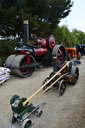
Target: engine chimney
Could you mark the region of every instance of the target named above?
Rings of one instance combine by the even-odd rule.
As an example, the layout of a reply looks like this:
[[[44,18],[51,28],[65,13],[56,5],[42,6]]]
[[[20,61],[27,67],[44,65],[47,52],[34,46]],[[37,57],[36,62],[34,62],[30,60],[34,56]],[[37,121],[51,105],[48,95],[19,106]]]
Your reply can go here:
[[[28,20],[24,20],[24,43],[27,44],[25,43],[29,42],[29,24]]]

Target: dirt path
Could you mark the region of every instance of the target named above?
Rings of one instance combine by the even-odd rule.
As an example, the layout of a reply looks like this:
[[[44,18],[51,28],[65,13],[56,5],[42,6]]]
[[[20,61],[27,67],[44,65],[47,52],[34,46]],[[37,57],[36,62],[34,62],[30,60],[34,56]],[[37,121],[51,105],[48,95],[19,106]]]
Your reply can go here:
[[[80,77],[78,83],[74,86],[67,86],[66,92],[65,93],[62,97],[58,97],[57,92],[58,91],[54,88],[53,88],[42,96],[40,99],[33,103],[36,105],[41,103],[46,102],[46,104],[43,109],[43,115],[39,118],[35,116],[31,117],[34,122],[34,124],[32,128],[85,128],[85,57],[82,57],[81,62],[82,63],[79,67],[80,71]],[[12,111],[11,113],[10,101],[11,97],[15,94],[17,94],[22,97],[28,97],[34,93],[41,85],[44,79],[51,73],[52,69],[53,68],[42,68],[40,69],[35,71],[33,75],[31,77],[24,79],[18,78],[20,77],[11,76],[10,80],[6,82],[2,85],[0,85],[0,128],[21,128],[23,127],[18,125],[20,124],[17,124],[11,125]]]

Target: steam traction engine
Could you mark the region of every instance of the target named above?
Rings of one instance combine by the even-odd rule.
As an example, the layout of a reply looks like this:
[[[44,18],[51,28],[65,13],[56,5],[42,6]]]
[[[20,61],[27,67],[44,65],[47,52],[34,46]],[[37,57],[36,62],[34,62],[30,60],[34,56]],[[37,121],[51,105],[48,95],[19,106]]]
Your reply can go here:
[[[19,75],[17,76],[23,77],[27,77],[31,75],[35,69],[35,67],[41,64],[46,65],[51,64],[52,62],[52,53],[53,49],[55,46],[55,44],[56,46],[56,48],[55,52],[57,53],[57,57],[58,55],[61,59],[60,60],[61,62],[64,58],[65,60],[64,53],[65,55],[64,47],[60,45],[57,45],[56,44],[56,43],[55,37],[52,35],[47,39],[40,38],[38,39],[39,38],[36,39],[37,45],[33,45],[28,43],[29,41],[29,27],[28,22],[26,19],[24,22],[24,43],[20,42],[17,42],[16,45],[17,46],[14,52],[13,51],[9,57],[8,57],[6,61],[6,65],[5,66],[9,68],[10,69],[11,69],[12,74]]]

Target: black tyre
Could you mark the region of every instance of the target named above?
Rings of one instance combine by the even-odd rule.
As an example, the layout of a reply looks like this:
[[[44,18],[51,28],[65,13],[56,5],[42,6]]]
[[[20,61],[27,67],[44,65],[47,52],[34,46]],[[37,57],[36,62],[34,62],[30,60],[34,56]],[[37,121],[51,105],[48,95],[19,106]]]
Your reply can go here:
[[[79,78],[79,68],[75,66],[72,66],[70,74],[71,74],[72,79],[70,83],[71,85],[75,85]]]
[[[70,72],[72,67],[72,62],[70,60],[70,62],[67,66],[67,71]]]
[[[43,111],[42,110],[37,112],[37,117],[40,117],[42,115]]]
[[[32,121],[29,119],[25,119],[22,125],[23,127],[24,128],[30,128],[32,125]]]
[[[64,93],[66,89],[66,84],[64,80],[62,80],[59,82],[59,86],[58,90],[59,96],[62,96]]]

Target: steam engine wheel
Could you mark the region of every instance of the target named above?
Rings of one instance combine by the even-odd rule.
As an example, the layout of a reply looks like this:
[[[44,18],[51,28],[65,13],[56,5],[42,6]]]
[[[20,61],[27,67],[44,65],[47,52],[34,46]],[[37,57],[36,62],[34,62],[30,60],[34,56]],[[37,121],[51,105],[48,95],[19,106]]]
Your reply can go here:
[[[30,55],[30,63],[29,65],[26,57],[26,55],[11,55],[7,58],[6,63],[6,67],[10,68],[12,73],[12,74],[17,75],[21,77],[25,78],[31,75],[32,75],[33,72],[35,68],[36,67],[32,66],[35,61],[34,57]]]
[[[52,55],[57,57],[57,60],[59,64],[64,64],[66,58],[66,54],[65,49],[63,45],[56,45],[53,49]]]
[[[35,67],[33,66],[34,67],[28,66],[29,64],[27,62],[26,55],[22,60],[20,64],[20,72],[22,73],[23,77],[26,77],[31,76],[34,71]],[[30,56],[30,60],[31,66],[34,61],[35,63],[35,60],[33,56]]]

